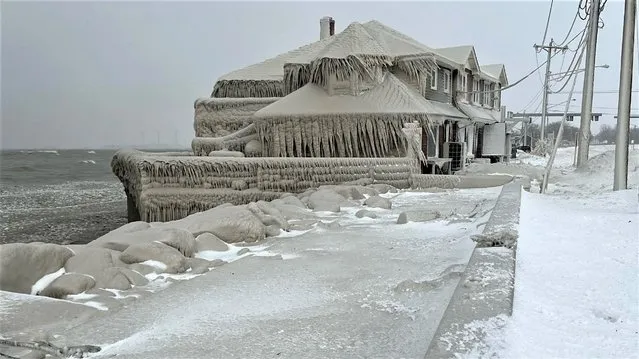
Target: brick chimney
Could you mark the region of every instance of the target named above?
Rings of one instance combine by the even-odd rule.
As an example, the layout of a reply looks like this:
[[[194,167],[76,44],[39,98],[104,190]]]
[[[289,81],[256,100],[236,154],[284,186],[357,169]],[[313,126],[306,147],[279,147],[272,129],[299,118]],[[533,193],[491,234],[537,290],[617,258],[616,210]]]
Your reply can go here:
[[[320,40],[324,39],[330,36],[334,35],[334,21],[331,17],[327,16],[320,18]]]

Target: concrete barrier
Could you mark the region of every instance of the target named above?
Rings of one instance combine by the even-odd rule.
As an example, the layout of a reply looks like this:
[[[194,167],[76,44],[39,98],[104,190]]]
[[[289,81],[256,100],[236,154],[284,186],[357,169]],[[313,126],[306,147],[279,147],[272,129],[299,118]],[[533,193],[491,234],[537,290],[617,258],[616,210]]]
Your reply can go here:
[[[459,189],[478,188],[495,187],[504,185],[512,181],[515,177],[507,174],[485,175],[443,175],[421,174],[413,174],[411,177],[411,188],[414,189],[440,188],[445,189]]]
[[[483,321],[502,315],[510,316],[512,312],[515,269],[515,253],[522,187],[529,187],[529,182],[524,179],[505,184],[482,234],[475,239],[476,246],[447,308],[431,341],[425,358],[454,358],[470,352],[481,353],[487,347],[481,327],[472,324],[474,322]]]

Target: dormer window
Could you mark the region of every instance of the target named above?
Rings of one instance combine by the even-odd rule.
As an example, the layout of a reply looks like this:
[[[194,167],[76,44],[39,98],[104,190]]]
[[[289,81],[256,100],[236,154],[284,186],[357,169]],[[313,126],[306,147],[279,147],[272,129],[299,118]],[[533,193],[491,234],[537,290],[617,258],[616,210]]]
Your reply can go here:
[[[433,90],[437,90],[437,88],[438,74],[437,69],[432,69],[430,73],[430,88]]]
[[[445,93],[449,93],[451,89],[451,74],[450,70],[444,69],[443,74],[443,89]]]

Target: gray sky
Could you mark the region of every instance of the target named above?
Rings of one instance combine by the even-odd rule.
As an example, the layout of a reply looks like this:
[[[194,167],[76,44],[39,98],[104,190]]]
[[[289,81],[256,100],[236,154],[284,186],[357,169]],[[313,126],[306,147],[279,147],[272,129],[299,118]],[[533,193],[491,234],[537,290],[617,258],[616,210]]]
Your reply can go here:
[[[542,41],[549,1],[457,2],[453,1],[348,3],[274,2],[13,2],[2,1],[1,48],[2,148],[62,148],[124,146],[159,142],[188,146],[193,136],[193,103],[196,98],[209,96],[215,81],[221,75],[319,39],[319,18],[328,14],[336,19],[336,31],[344,29],[350,22],[376,19],[432,47],[473,44],[480,64],[505,63],[510,82],[515,82],[537,66],[532,45]],[[599,33],[597,64],[610,64],[610,69],[597,69],[595,87],[599,90],[618,90],[623,2],[609,0],[602,17],[606,25]],[[534,74],[521,84],[505,92],[503,98],[509,110],[518,111],[528,104],[541,88],[540,76]],[[549,35],[559,41],[564,38],[577,8],[577,1],[555,1]],[[617,104],[617,94],[595,94],[594,111],[609,113],[593,130],[603,123],[612,123]],[[552,67],[554,72],[565,71],[573,54],[567,53],[563,69],[561,57],[556,57]],[[552,95],[550,105],[565,101],[567,95]],[[576,94],[573,109],[578,111],[581,94]],[[575,26],[580,29],[586,24],[579,20]],[[537,101],[528,108],[529,113],[537,107]],[[553,111],[563,110],[563,106],[556,106]]]

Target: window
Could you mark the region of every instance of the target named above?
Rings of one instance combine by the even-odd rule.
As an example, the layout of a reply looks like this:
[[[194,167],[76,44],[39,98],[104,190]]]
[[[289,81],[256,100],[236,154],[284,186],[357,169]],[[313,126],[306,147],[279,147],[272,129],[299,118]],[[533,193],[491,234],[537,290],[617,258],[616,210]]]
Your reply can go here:
[[[446,68],[443,73],[444,74],[443,79],[443,89],[445,93],[449,93],[451,89],[451,74],[450,70],[446,70]]]
[[[437,90],[437,88],[438,74],[437,69],[433,69],[432,71],[431,69],[430,80],[430,85],[431,89],[436,90]]]
[[[459,73],[459,79],[460,91],[462,92],[466,92],[467,90],[467,79],[466,72],[464,71]]]
[[[500,105],[500,91],[496,91],[495,93],[494,91],[494,103],[493,107],[496,109],[499,109]],[[498,84],[499,88],[502,88],[499,86]]]
[[[491,101],[491,87],[490,83],[486,82],[484,82],[483,91],[483,99],[482,103],[485,105],[490,105]]]
[[[480,94],[479,91],[479,81],[477,80],[473,80],[473,85],[472,92],[473,90],[472,97],[472,102],[477,103],[479,103]]]

